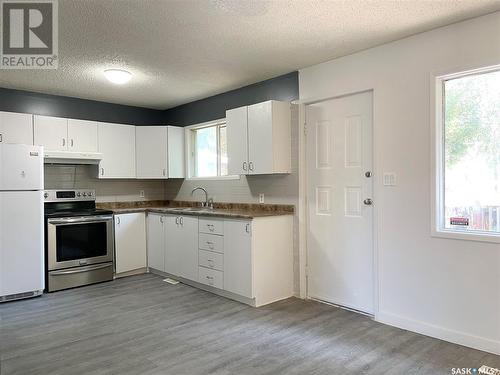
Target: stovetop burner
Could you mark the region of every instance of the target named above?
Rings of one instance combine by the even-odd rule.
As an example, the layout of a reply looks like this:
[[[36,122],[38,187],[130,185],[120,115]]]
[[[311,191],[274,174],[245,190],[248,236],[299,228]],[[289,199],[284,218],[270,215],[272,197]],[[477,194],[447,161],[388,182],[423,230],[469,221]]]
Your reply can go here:
[[[95,191],[90,189],[86,189],[82,190],[46,190],[44,195],[45,199],[44,209],[45,213],[45,217],[71,217],[109,215],[113,213],[112,211],[100,209],[96,209],[95,198]]]

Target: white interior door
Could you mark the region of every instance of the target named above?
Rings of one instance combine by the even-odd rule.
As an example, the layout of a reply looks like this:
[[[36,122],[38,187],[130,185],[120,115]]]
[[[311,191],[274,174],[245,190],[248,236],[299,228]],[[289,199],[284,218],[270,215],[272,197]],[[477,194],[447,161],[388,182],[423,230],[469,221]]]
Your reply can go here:
[[[372,176],[372,92],[367,92],[320,102],[306,106],[307,138],[308,208],[308,296],[317,299],[373,314],[374,308],[373,253],[373,208],[370,201],[373,197]]]

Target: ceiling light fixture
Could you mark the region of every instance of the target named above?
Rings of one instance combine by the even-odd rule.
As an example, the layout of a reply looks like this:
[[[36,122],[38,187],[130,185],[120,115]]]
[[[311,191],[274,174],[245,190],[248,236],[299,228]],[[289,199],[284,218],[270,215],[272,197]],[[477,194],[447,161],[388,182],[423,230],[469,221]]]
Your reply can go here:
[[[132,75],[130,72],[124,70],[116,69],[109,69],[104,71],[104,74],[107,79],[111,82],[115,84],[124,84],[128,82],[131,79]]]

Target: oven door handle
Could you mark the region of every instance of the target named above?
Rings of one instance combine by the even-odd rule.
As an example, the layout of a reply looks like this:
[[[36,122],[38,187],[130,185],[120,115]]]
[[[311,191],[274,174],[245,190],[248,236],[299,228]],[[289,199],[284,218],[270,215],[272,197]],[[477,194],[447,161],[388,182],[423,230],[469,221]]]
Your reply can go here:
[[[111,214],[106,216],[101,216],[79,217],[64,218],[56,219],[49,219],[48,222],[50,224],[58,225],[58,224],[87,223],[99,222],[110,221],[114,218]]]
[[[72,274],[79,273],[107,268],[112,267],[112,263],[109,263],[105,264],[101,264],[82,267],[81,267],[74,269],[58,271],[50,271],[50,275],[56,276]]]

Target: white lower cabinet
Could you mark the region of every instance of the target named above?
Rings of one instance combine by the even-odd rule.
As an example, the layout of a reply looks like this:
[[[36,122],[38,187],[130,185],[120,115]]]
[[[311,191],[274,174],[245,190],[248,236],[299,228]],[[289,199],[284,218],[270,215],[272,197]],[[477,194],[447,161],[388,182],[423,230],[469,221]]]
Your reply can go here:
[[[165,241],[164,216],[160,214],[149,213],[147,217],[147,240],[148,262],[148,267],[156,270],[165,272]]]
[[[232,298],[257,307],[293,296],[293,215],[261,217],[250,219],[227,219],[190,216],[165,215],[150,213],[148,217],[148,265],[151,269],[164,272],[170,275],[180,277],[183,282],[197,281],[191,285],[201,287],[207,285],[210,291]]]
[[[233,220],[224,220],[224,246],[225,250],[224,257],[224,289],[230,292],[250,298],[254,298],[252,284],[252,254],[251,221]]]
[[[144,213],[129,213],[125,214],[115,215],[115,254],[116,274],[138,270],[146,267],[146,226]]]

